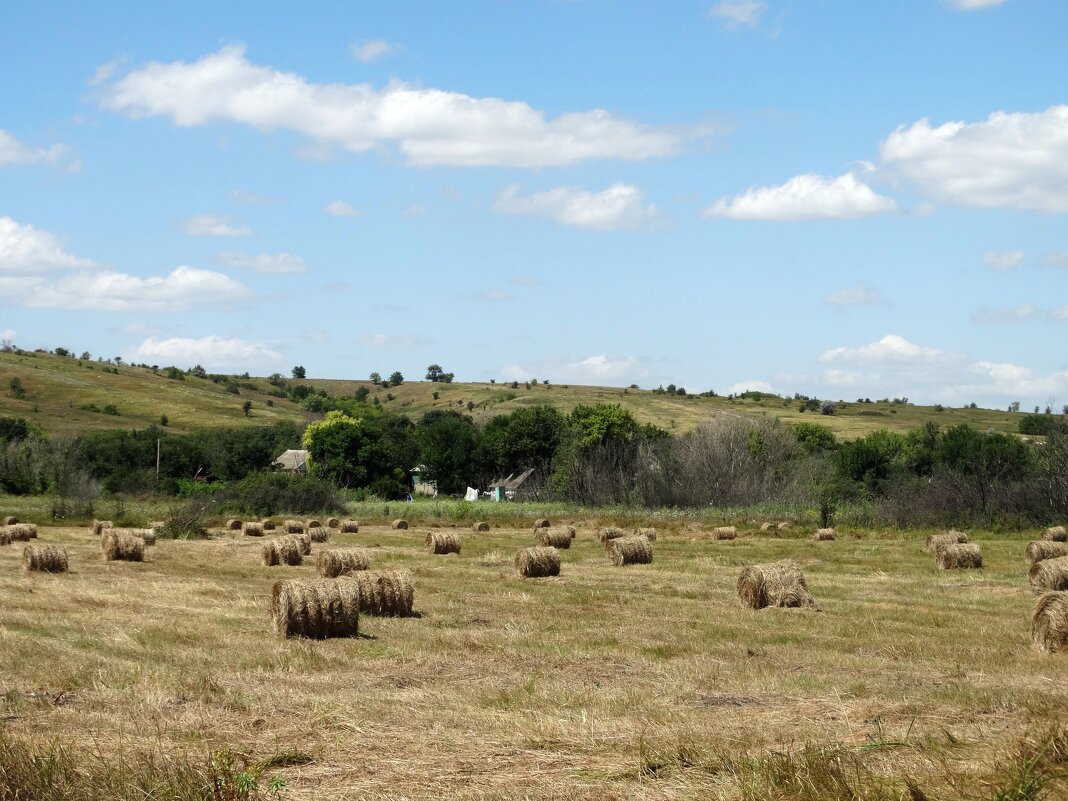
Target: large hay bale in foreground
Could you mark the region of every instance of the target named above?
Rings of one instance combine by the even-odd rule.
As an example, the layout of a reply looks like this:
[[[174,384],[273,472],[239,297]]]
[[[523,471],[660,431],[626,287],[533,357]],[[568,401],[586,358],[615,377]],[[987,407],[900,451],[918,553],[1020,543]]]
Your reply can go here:
[[[1068,591],[1068,556],[1063,556],[1043,560],[1033,564],[1029,571],[1029,579],[1032,590],[1037,593],[1055,591]]]
[[[232,531],[237,531],[241,530],[242,526],[242,520],[235,518],[231,518],[226,521],[225,528]]]
[[[541,528],[535,530],[535,536],[537,544],[541,546],[568,549],[572,542],[574,536],[572,532],[565,528]]]
[[[543,518],[535,519],[534,526],[535,529],[544,528],[550,528],[550,523],[549,519]]]
[[[275,582],[272,591],[272,616],[276,632],[283,637],[301,637],[315,639],[358,636],[358,629],[360,605],[358,588],[352,583],[321,579],[317,580],[287,580]]]
[[[643,536],[651,542],[655,541],[657,538],[657,530],[654,528],[650,528],[637,528],[634,533],[635,536]]]
[[[559,575],[561,563],[559,551],[553,547],[534,547],[519,550],[515,557],[515,567],[521,577],[532,578],[555,576]]]
[[[294,537],[280,537],[264,543],[262,549],[262,561],[265,566],[277,566],[282,565],[297,566],[302,564],[303,556],[301,545]]]
[[[340,533],[350,533],[354,534],[359,532],[359,525],[357,520],[346,520],[341,522],[340,529]]]
[[[835,530],[832,528],[821,528],[816,530],[812,537],[813,541],[835,541]]]
[[[16,516],[4,516],[3,520],[2,525],[7,526],[19,524],[19,520]]]
[[[814,601],[808,589],[804,575],[799,565],[790,559],[777,562],[753,565],[743,568],[738,580],[737,588],[740,600],[744,606],[754,609],[773,607],[795,608],[813,605]]]
[[[942,545],[936,553],[936,559],[937,567],[942,570],[953,569],[978,569],[982,567],[982,557],[979,545],[967,543]]]
[[[68,571],[68,554],[65,548],[52,545],[27,545],[23,552],[23,567],[28,572],[42,572],[59,573]]]
[[[403,519],[397,519],[392,521],[391,526],[392,530],[406,530],[410,527],[407,521]]]
[[[317,567],[321,575],[328,578],[334,578],[356,572],[368,570],[370,566],[370,555],[367,551],[360,549],[351,549],[347,550],[335,549],[331,550],[320,551],[317,556]]]
[[[610,541],[610,556],[612,563],[616,566],[622,566],[632,564],[650,564],[653,560],[653,550],[651,542],[643,536],[629,536],[614,539]]]
[[[328,528],[322,527],[308,528],[305,536],[309,537],[310,542],[319,543],[323,543],[328,541],[331,535],[331,530]]]
[[[359,589],[360,613],[376,616],[406,617],[411,615],[414,601],[414,586],[411,574],[404,570],[385,570],[381,571],[361,571],[339,580],[355,582]]]
[[[1068,650],[1068,591],[1046,592],[1040,597],[1033,614],[1031,629],[1033,645],[1039,650],[1053,653]]]
[[[145,541],[140,537],[119,529],[104,530],[101,542],[102,550],[107,561],[127,561],[140,562],[144,561]]]
[[[1028,562],[1032,564],[1045,560],[1061,557],[1068,556],[1068,543],[1064,543],[1053,541],[1039,540],[1030,542],[1026,547],[1025,556]]]
[[[937,554],[940,549],[949,545],[968,543],[968,538],[965,533],[952,530],[946,533],[930,535],[927,540],[926,545],[926,550],[931,553]]]
[[[95,536],[100,536],[103,530],[113,528],[113,522],[109,520],[97,520],[95,519],[91,521],[91,533]]]
[[[425,540],[425,548],[429,553],[438,554],[460,553],[462,544],[459,535],[453,532],[427,532]]]
[[[482,533],[490,531],[490,526],[488,522],[482,521],[477,521],[473,526],[473,531],[477,533]]]
[[[712,531],[712,538],[716,540],[734,540],[737,536],[737,530],[735,526],[721,526],[719,527],[714,527]]]
[[[288,534],[299,534],[304,532],[304,523],[298,520],[287,519],[284,523],[283,526],[284,531]]]
[[[242,528],[242,532],[245,536],[256,537],[260,537],[264,536],[265,530],[263,523],[255,522],[245,522]]]
[[[1043,540],[1057,542],[1068,542],[1068,529],[1064,526],[1054,526],[1046,529],[1043,534]]]
[[[335,517],[329,517],[326,522],[326,528],[337,529],[340,527],[340,520]]]

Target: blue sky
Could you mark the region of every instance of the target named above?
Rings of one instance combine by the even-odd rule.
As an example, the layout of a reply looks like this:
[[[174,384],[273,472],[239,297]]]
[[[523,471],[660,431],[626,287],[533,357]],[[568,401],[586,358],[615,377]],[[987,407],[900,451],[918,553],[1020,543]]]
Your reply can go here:
[[[652,4],[577,0],[570,2],[304,4],[298,9],[259,3],[36,3],[5,7],[0,33],[0,336],[26,348],[59,346],[153,364],[264,374],[304,364],[310,376],[361,378],[374,371],[420,378],[432,361],[464,380],[531,378],[622,386],[676,383],[694,391],[760,389],[844,399],[907,396],[920,403],[1068,404],[1068,4],[1054,0],[722,0]]]

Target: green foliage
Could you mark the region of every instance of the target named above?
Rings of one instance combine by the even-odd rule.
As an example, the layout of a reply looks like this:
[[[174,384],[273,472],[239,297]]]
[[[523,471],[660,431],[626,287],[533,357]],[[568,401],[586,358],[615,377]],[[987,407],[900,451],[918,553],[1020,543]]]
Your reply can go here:
[[[404,417],[367,409],[362,417],[353,417],[340,410],[329,411],[323,421],[308,425],[302,441],[310,453],[312,473],[345,488],[369,488],[385,497],[402,497],[408,490],[408,471],[415,463],[418,453],[412,434],[412,423]]]
[[[526,469],[533,468],[546,473],[565,434],[566,418],[555,408],[546,404],[518,409],[511,413],[493,418],[486,426],[482,434],[480,460],[487,472],[495,474],[489,478],[508,475]]]
[[[1068,433],[1068,419],[1063,416],[1055,416],[1051,414],[1024,415],[1019,421],[1018,429],[1021,434],[1047,436],[1054,433]]]
[[[211,515],[214,505],[214,500],[207,495],[197,498],[193,498],[172,507],[163,519],[163,526],[158,529],[156,533],[160,539],[180,539],[187,540],[208,538],[208,520]]]
[[[21,400],[26,399],[27,393],[19,377],[16,376],[11,378],[9,382],[9,386],[11,394],[14,398]]]
[[[0,441],[11,442],[26,438],[30,433],[32,429],[31,425],[23,418],[5,417],[0,417]]]
[[[260,517],[283,513],[306,514],[325,512],[339,512],[343,510],[343,503],[334,484],[316,477],[279,472],[254,473],[231,485],[218,496],[220,509],[236,513]]]
[[[400,371],[394,371],[390,376],[388,380],[391,385],[396,387],[401,385],[404,381],[404,377]]]
[[[451,383],[454,379],[454,374],[444,372],[440,365],[432,364],[427,367],[427,373],[425,379],[430,382]]]
[[[568,417],[568,425],[581,447],[588,448],[607,442],[619,443],[632,441],[638,436],[640,428],[632,413],[618,404],[598,404],[593,406],[583,405],[577,406]]]
[[[821,425],[813,423],[798,423],[791,426],[800,446],[809,454],[833,451],[838,447],[837,439],[831,430]]]
[[[449,493],[461,491],[472,482],[477,482],[475,459],[481,435],[471,418],[451,410],[432,410],[423,415],[415,429],[415,435],[419,448],[419,461],[426,469],[425,477],[437,481],[439,491]]]
[[[302,379],[306,378],[306,372],[305,368],[301,365],[297,365],[292,368],[291,373],[293,379]]]

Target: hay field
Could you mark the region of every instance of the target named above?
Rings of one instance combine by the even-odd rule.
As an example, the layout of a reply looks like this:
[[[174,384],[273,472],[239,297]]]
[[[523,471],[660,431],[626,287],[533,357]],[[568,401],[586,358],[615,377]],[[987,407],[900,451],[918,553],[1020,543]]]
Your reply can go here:
[[[1036,600],[1028,587],[1024,548],[1031,535],[969,535],[983,547],[983,570],[938,571],[923,545],[927,535],[839,531],[836,542],[812,542],[802,530],[782,540],[741,527],[736,541],[716,541],[694,523],[658,531],[653,564],[613,567],[591,524],[562,518],[579,529],[557,578],[520,579],[512,566],[517,549],[535,544],[530,527],[475,534],[464,525],[462,554],[432,555],[423,549],[427,526],[396,532],[383,525],[361,525],[359,534],[334,534],[328,547],[366,546],[374,568],[403,568],[413,572],[417,618],[360,618],[361,638],[325,641],[281,640],[271,632],[270,588],[277,578],[315,577],[314,555],[299,567],[263,567],[259,539],[221,531],[210,541],[159,541],[142,563],[106,563],[87,529],[41,528],[38,542],[69,549],[70,574],[23,573],[20,547],[0,547],[0,724],[5,737],[29,744],[57,743],[89,760],[119,753],[182,754],[198,762],[222,748],[254,761],[287,762],[286,754],[307,753],[310,763],[273,768],[264,775],[284,777],[286,799],[689,799],[909,799],[908,781],[932,799],[985,798],[1019,781],[1028,755],[1041,753],[1050,798],[1068,797],[1068,736],[1042,751],[1056,724],[1068,720],[1068,656],[1041,655],[1030,648],[1029,621]],[[743,609],[735,587],[742,566],[785,558],[801,564],[816,602],[815,609]]]

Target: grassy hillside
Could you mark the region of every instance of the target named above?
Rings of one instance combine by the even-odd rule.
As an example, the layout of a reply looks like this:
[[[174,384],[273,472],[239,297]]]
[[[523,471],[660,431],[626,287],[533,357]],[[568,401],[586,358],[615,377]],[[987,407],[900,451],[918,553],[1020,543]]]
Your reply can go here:
[[[265,378],[238,379],[240,394],[233,394],[222,384],[187,376],[178,381],[144,368],[120,367],[43,353],[0,353],[0,416],[21,416],[50,432],[74,432],[114,428],[139,428],[155,423],[165,414],[173,431],[187,431],[198,427],[263,425],[286,419],[302,422],[317,418],[286,399],[270,398],[263,390],[270,388]],[[851,439],[880,428],[905,431],[932,420],[945,428],[962,422],[984,430],[1015,432],[1021,415],[986,409],[957,409],[875,403],[844,403],[833,416],[800,411],[798,401],[767,398],[760,401],[660,394],[648,390],[562,385],[519,385],[514,389],[505,384],[408,382],[385,390],[366,381],[310,379],[304,382],[332,394],[350,396],[363,386],[387,409],[416,418],[430,409],[452,409],[471,414],[478,422],[531,405],[548,403],[567,413],[578,404],[619,403],[631,410],[642,423],[651,423],[676,433],[690,430],[703,421],[721,415],[768,415],[788,422],[813,421],[832,429],[840,438]],[[27,393],[23,399],[15,398],[9,383],[17,377]],[[117,408],[118,416],[82,408],[94,406],[102,410],[111,403]],[[241,409],[245,399],[253,402],[249,418]]]

